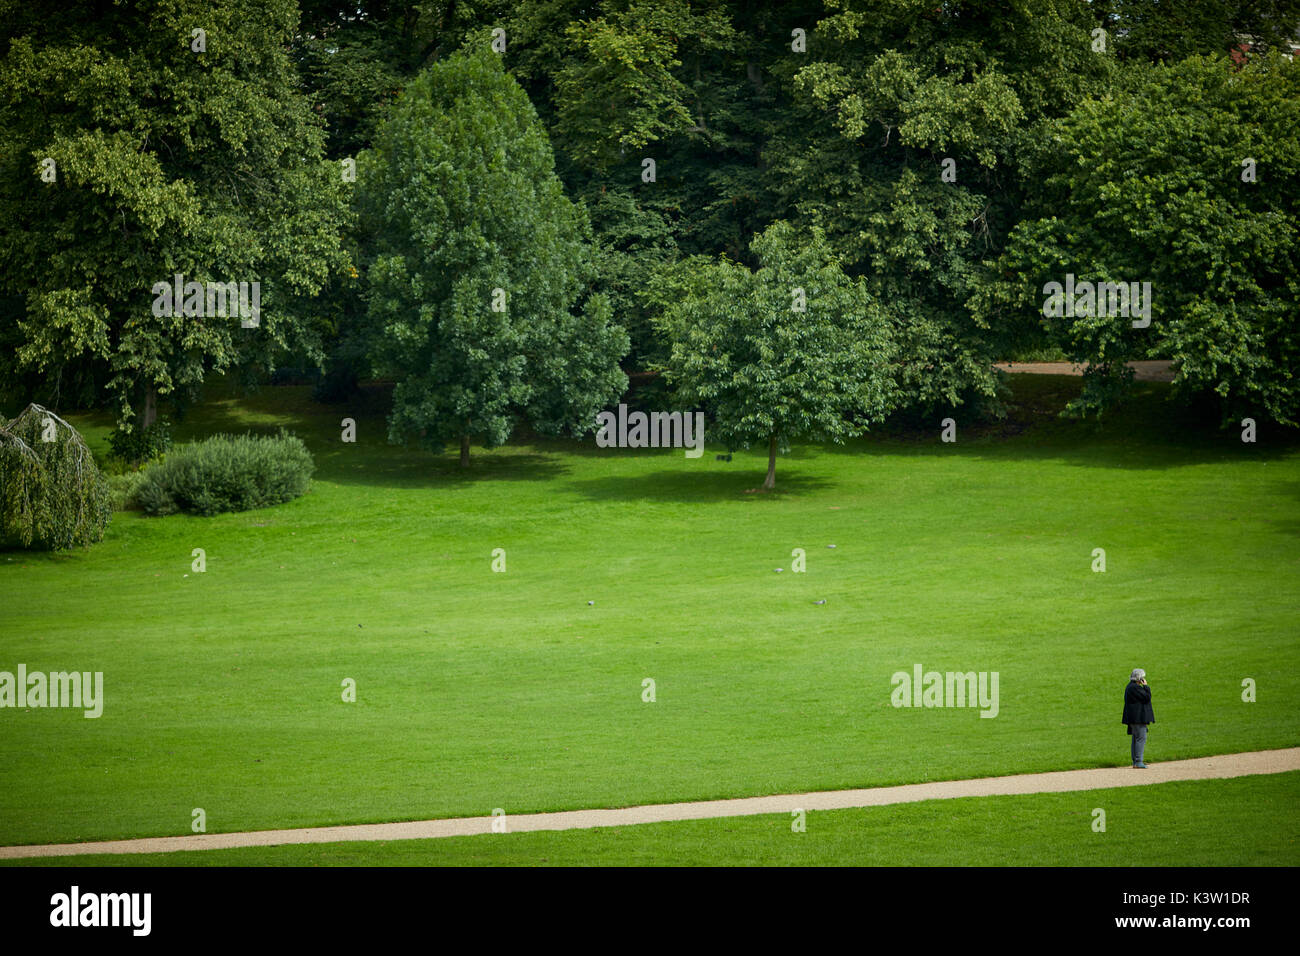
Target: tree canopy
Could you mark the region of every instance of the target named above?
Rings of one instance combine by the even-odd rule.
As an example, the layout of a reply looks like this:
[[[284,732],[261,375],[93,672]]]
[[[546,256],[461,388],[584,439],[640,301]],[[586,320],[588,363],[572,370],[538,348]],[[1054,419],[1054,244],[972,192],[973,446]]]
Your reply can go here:
[[[505,442],[521,416],[543,431],[581,433],[594,427],[596,410],[622,393],[627,380],[617,363],[628,347],[626,333],[612,322],[607,300],[600,293],[582,298],[591,270],[590,227],[584,210],[568,200],[556,175],[547,136],[520,85],[502,69],[500,57],[483,38],[428,68],[411,82],[360,163],[361,222],[368,244],[369,314],[372,356],[377,372],[397,380],[389,438],[436,448],[459,441],[464,465],[471,435],[491,447]]]
[[[8,2],[0,6],[0,211],[0,295],[3,374],[55,399],[68,387],[73,401],[109,394],[126,426],[154,397],[196,388],[212,370],[268,370],[292,348],[319,355],[323,333],[311,299],[346,262],[341,243],[345,191],[338,168],[322,160],[323,125],[311,108],[286,49],[297,28],[294,0],[235,0],[217,6],[186,0],[158,7],[70,2],[52,9]],[[258,328],[245,328],[235,316],[186,316],[179,305],[160,316],[152,288],[178,274],[195,283],[259,282],[261,314]]]
[[[975,301],[987,325],[997,324],[1010,314],[1032,313],[1074,361],[1092,362],[1079,410],[1101,410],[1122,395],[1131,379],[1125,361],[1167,357],[1175,362],[1179,389],[1216,396],[1225,418],[1256,415],[1295,425],[1300,414],[1300,389],[1292,373],[1300,356],[1300,277],[1300,67],[1274,53],[1232,70],[1219,58],[1199,57],[1138,69],[1107,98],[1083,104],[1050,127],[1032,162],[1032,173],[1040,184]],[[1082,280],[1150,283],[1149,315],[1137,320],[1096,307],[1090,313],[1043,318],[1044,286],[1071,273]]]
[[[766,272],[759,237],[780,222],[809,238],[888,326],[893,407],[909,417],[964,405],[1000,415],[998,359],[1057,354],[1092,366],[1077,412],[1104,412],[1126,396],[1126,360],[1172,358],[1181,394],[1217,402],[1223,419],[1243,413],[1295,424],[1296,68],[1300,0],[1020,0],[1012,4],[973,0],[528,0],[284,0],[101,5],[79,0],[49,9],[0,0],[0,402],[109,406],[125,431],[154,417],[157,401],[185,402],[216,372],[255,385],[279,365],[327,371],[321,395],[343,395],[364,374],[395,381],[390,438],[431,445],[504,442],[521,421],[548,432],[580,432],[624,386],[624,374],[682,362],[679,296],[713,265],[720,283]],[[1043,315],[1044,286],[1062,279],[1151,282],[1151,324],[1139,329],[1113,315]],[[178,275],[201,286],[246,281],[260,288],[261,322],[151,307],[155,285]]]
[[[712,415],[714,436],[731,448],[747,448],[756,443],[768,446],[769,466],[763,488],[774,489],[776,456],[796,440],[839,441],[858,435],[892,408],[896,390],[893,373],[894,348],[889,323],[862,280],[845,275],[820,230],[801,235],[789,223],[775,223],[751,245],[760,263],[756,270],[728,260],[697,263],[679,299],[667,308],[660,322],[673,347],[665,370],[677,401],[686,408],[703,407]]]

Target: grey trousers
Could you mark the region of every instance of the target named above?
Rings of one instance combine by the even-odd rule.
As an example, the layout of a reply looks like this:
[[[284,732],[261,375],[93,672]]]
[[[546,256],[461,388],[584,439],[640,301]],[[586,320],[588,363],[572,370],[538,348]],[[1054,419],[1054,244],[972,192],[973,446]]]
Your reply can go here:
[[[1131,752],[1133,764],[1136,765],[1144,762],[1144,751],[1147,735],[1148,725],[1144,724],[1129,725],[1132,734],[1131,745]]]

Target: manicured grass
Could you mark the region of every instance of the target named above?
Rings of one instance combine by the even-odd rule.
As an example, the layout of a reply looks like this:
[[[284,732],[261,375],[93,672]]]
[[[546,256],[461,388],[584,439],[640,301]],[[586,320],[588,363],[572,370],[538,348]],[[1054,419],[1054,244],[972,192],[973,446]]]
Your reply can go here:
[[[101,545],[69,555],[0,554],[0,669],[104,671],[106,705],[97,721],[70,710],[0,710],[0,844],[188,834],[193,807],[205,809],[209,832],[638,804],[1128,764],[1128,740],[1119,722],[1121,693],[1131,667],[1147,668],[1157,713],[1147,752],[1155,760],[1296,745],[1300,736],[1300,449],[1265,428],[1254,446],[1179,415],[1160,386],[1105,423],[1074,424],[1031,413],[1059,409],[1077,382],[1017,375],[1023,432],[979,434],[963,427],[956,444],[940,444],[937,433],[868,438],[843,448],[800,447],[778,463],[777,495],[752,494],[766,467],[762,453],[738,453],[731,463],[666,451],[595,450],[594,442],[525,442],[475,456],[467,476],[446,456],[389,447],[374,405],[315,406],[304,388],[269,388],[246,400],[220,396],[194,410],[178,437],[290,426],[317,455],[318,476],[309,495],[277,508],[205,519],[119,514]],[[892,708],[890,675],[919,663],[927,669],[1000,672],[1000,715],[981,720],[977,710]],[[102,450],[107,422],[75,418]],[[341,418],[357,418],[357,444],[339,442]],[[791,550],[806,548],[808,573],[791,574]],[[192,548],[206,549],[207,573],[191,573]],[[491,572],[493,548],[507,550],[507,573]],[[1258,702],[1242,703],[1241,681],[1257,681]],[[344,678],[357,681],[357,703],[340,700]],[[1090,571],[1096,547],[1106,548],[1107,573]],[[656,680],[657,702],[642,702],[642,679]]]
[[[438,839],[295,845],[156,854],[105,855],[13,861],[18,866],[530,866],[709,865],[958,866],[1294,866],[1300,863],[1300,771],[1282,774],[1069,793],[939,800],[872,808],[807,813],[804,832],[793,832],[791,815],[770,815],[554,832],[516,833]],[[1104,811],[1105,832],[1093,831],[1097,808]]]

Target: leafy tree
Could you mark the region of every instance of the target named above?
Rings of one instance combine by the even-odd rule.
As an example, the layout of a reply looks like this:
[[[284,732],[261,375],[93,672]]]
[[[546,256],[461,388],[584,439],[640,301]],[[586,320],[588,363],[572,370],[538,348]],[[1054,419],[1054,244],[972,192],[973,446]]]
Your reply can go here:
[[[596,288],[608,296],[613,312],[628,330],[632,349],[628,357],[634,368],[644,369],[667,357],[667,350],[655,333],[653,317],[658,311],[651,298],[652,278],[661,271],[677,268],[681,257],[671,225],[660,213],[640,205],[631,190],[624,187],[611,187],[596,195],[589,206],[597,251],[595,259]]]
[[[1052,128],[1031,169],[1040,186],[1025,221],[1016,227],[977,297],[977,310],[989,321],[1041,321],[1074,361],[1091,363],[1075,412],[1101,411],[1124,396],[1131,374],[1124,364],[1131,359],[1170,358],[1176,363],[1176,386],[1185,392],[1215,394],[1225,416],[1262,415],[1291,424],[1300,416],[1300,390],[1293,373],[1300,358],[1300,328],[1295,320],[1300,284],[1300,66],[1274,53],[1237,69],[1227,57],[1194,57],[1171,65],[1134,67],[1112,97],[1086,102]],[[1096,306],[1084,314],[1044,318],[1045,285],[1073,273],[1079,281],[1150,282],[1149,327],[1135,329],[1133,317]]]
[[[0,180],[0,323],[17,361],[8,374],[33,375],[52,394],[69,378],[112,393],[124,429],[138,413],[151,425],[158,398],[197,388],[211,371],[268,369],[291,347],[319,355],[321,333],[312,297],[346,262],[340,247],[344,186],[338,166],[321,161],[322,125],[312,114],[285,49],[297,26],[294,0],[237,0],[217,5],[191,0],[158,5],[67,3],[51,8],[0,0]],[[179,273],[194,282],[261,282],[260,327],[243,329],[237,317],[155,315],[153,287]]]
[[[724,49],[735,40],[731,25],[721,5],[707,5],[696,11],[687,0],[632,0],[628,3],[603,3],[600,17],[572,22],[567,29],[571,50],[555,77],[558,93],[557,131],[579,161],[602,163],[612,161],[628,150],[639,150],[669,132],[694,130],[697,125],[692,109],[695,98],[677,68],[682,66],[680,46],[688,36],[704,51]]]
[[[761,151],[782,96],[765,70],[790,49],[786,40],[792,24],[810,22],[819,2],[677,2],[544,0],[521,6],[506,26],[512,42],[504,64],[521,80],[552,135],[559,172],[571,195],[588,206],[599,249],[597,287],[609,293],[616,313],[631,335],[630,365],[641,370],[666,357],[667,347],[650,321],[656,306],[647,296],[650,278],[687,255],[723,253],[744,262],[751,236],[772,221],[771,179],[762,168]],[[644,180],[643,159],[656,161],[654,181]]]
[[[594,427],[596,411],[627,387],[617,362],[627,349],[627,333],[612,323],[607,299],[597,294],[579,302],[591,272],[590,230],[584,210],[564,197],[547,138],[528,99],[483,38],[435,64],[412,81],[378,133],[375,149],[361,155],[362,226],[370,241],[368,278],[372,360],[378,373],[397,380],[389,426],[390,440],[439,448],[459,440],[462,466],[467,464],[471,435],[494,447],[506,441],[521,416],[543,431],[579,434]]]
[[[111,500],[108,484],[97,468],[93,456],[78,432],[59,416],[38,405],[30,403],[16,418],[0,427],[0,547],[57,550],[99,542],[111,517]]]
[[[842,440],[861,434],[870,422],[883,418],[896,400],[891,365],[895,353],[887,319],[862,282],[846,276],[820,229],[804,235],[782,221],[755,238],[751,249],[760,264],[756,271],[728,260],[695,264],[677,302],[665,311],[660,322],[673,347],[665,370],[679,402],[711,411],[717,436],[732,449],[766,442],[770,462],[763,489],[774,490],[776,459],[794,440]]]
[[[1285,42],[1295,39],[1300,19],[1300,2],[1296,0],[1110,0],[1100,5],[1097,13],[1108,12],[1104,19],[1117,53],[1123,58],[1171,62],[1195,55],[1217,56],[1246,42],[1286,52]]]
[[[290,50],[315,109],[327,126],[326,155],[340,163],[354,159],[371,146],[376,132],[408,81],[429,64],[456,50],[468,36],[488,26],[511,26],[510,45],[516,47],[516,29],[507,21],[512,5],[503,0],[300,0],[301,24]],[[356,399],[360,380],[371,376],[364,333],[364,282],[351,270],[334,276],[314,302],[323,317],[324,352],[323,373],[313,397],[332,404]],[[320,360],[312,353],[295,358],[304,367]]]
[[[456,50],[468,36],[486,25],[504,25],[511,5],[500,0],[313,0],[300,0],[301,24],[293,43],[293,55],[306,86],[312,91],[315,108],[326,121],[329,133],[327,152],[332,159],[352,157],[371,144],[375,130],[407,81],[428,64]]]
[[[1019,217],[1024,194],[1016,169],[1044,119],[1062,115],[1091,91],[1102,89],[1114,67],[1113,58],[1092,51],[1090,31],[1098,22],[1086,5],[1069,0],[1029,0],[1011,5],[982,2],[922,4],[873,0],[843,0],[808,33],[808,55],[798,59],[790,80],[796,95],[765,152],[779,185],[785,215],[823,228],[851,275],[865,275],[871,292],[888,311],[900,352],[898,372],[903,404],[921,410],[952,406],[974,398],[995,406],[998,380],[991,364],[1013,340],[1006,330],[973,322],[967,304],[982,261],[996,250]]]
[[[135,428],[130,432],[115,430],[109,435],[110,456],[138,471],[141,466],[164,456],[172,445],[171,424],[167,419],[159,419],[150,425]]]

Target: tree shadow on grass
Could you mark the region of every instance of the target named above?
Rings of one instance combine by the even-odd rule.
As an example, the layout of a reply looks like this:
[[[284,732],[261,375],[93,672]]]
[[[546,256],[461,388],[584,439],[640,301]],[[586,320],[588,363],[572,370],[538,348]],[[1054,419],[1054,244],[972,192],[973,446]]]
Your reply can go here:
[[[1240,426],[1219,429],[1218,423],[1176,401],[1166,383],[1138,383],[1133,399],[1099,419],[1064,419],[1055,414],[1060,408],[1016,407],[1004,422],[958,425],[955,443],[941,442],[941,415],[936,415],[932,430],[884,427],[843,445],[812,446],[824,454],[862,456],[956,457],[992,461],[1049,461],[1084,467],[1152,471],[1213,463],[1281,461],[1300,453],[1300,431],[1267,422],[1260,428],[1255,443],[1242,443]],[[806,456],[808,449],[799,449],[794,458]],[[1049,376],[1021,376],[1027,378],[1054,378]]]
[[[276,435],[281,428],[302,439],[316,462],[315,479],[343,484],[388,487],[423,487],[484,481],[547,481],[568,473],[561,456],[521,449],[518,441],[494,450],[472,447],[469,468],[460,467],[456,448],[439,451],[388,443],[387,409],[389,402],[386,385],[367,385],[352,400],[331,405],[312,400],[309,386],[265,386],[253,394],[224,393],[197,407],[173,432],[176,442],[196,441],[218,433]],[[355,441],[343,442],[343,419],[353,421]]]
[[[1272,529],[1287,535],[1296,536],[1300,536],[1300,519],[1260,519]]]
[[[317,464],[315,479],[342,484],[406,488],[439,485],[465,485],[482,481],[508,481],[541,482],[555,480],[567,474],[569,469],[558,456],[521,451],[511,448],[493,451],[473,450],[468,468],[460,468],[457,455],[450,453],[441,455],[422,449],[404,449],[399,446],[388,446],[381,452],[367,450],[358,455],[351,455],[345,450],[313,451]]]
[[[383,415],[323,405],[278,403],[274,406],[241,404],[240,400],[227,398],[207,403],[194,410],[172,429],[173,440],[178,443],[198,441],[216,434],[234,434],[275,435],[281,428],[304,439],[324,444],[341,441],[343,418],[349,418],[355,421],[358,435],[384,435],[387,429]],[[276,390],[290,388],[280,385]]]
[[[1259,520],[1277,530],[1292,535],[1300,536],[1300,517],[1275,518],[1261,517]],[[1296,501],[1298,511],[1300,511],[1300,481],[1282,481],[1275,486],[1279,493]]]
[[[706,502],[748,500],[755,501],[776,501],[815,493],[836,484],[833,480],[809,474],[782,474],[778,465],[775,492],[763,492],[759,490],[766,472],[765,468],[718,471],[707,471],[697,468],[661,471],[627,476],[621,475],[571,481],[566,484],[567,489],[594,501],[626,500],[634,501]]]
[[[103,547],[103,541],[89,547],[78,547],[61,551],[30,550],[18,548],[7,550],[0,548],[0,572],[11,569],[19,569],[23,565],[36,565],[76,566],[89,557],[93,548]]]
[[[781,489],[781,461],[810,461],[824,455],[864,457],[954,457],[990,461],[1043,461],[1090,468],[1156,471],[1201,464],[1246,461],[1281,461],[1300,452],[1300,431],[1269,423],[1261,425],[1255,443],[1242,443],[1240,426],[1219,429],[1217,420],[1177,400],[1168,383],[1138,382],[1130,399],[1100,419],[1064,419],[1058,414],[1080,389],[1080,378],[1023,374],[1014,376],[1008,417],[1000,421],[975,421],[961,410],[934,413],[932,426],[894,421],[875,427],[863,437],[843,443],[799,443],[778,459],[778,493]],[[543,450],[565,456],[596,457],[629,452],[598,448],[590,436],[584,440],[538,439],[521,432],[520,437]],[[765,447],[746,450],[736,450],[737,462],[727,467],[765,467]],[[956,442],[941,442],[942,420],[952,413],[958,419]],[[703,456],[709,461],[728,449],[710,442]]]
[[[744,495],[745,490],[761,484],[766,465],[764,448],[736,452],[736,461],[703,470],[699,467],[665,469],[652,476],[609,477],[574,484],[590,497],[688,501],[725,500],[735,495],[770,499],[814,489],[813,477],[783,474],[783,461],[809,462],[824,455],[861,457],[866,468],[876,457],[956,457],[977,461],[1041,461],[1095,468],[1153,471],[1210,463],[1280,461],[1300,452],[1300,431],[1262,422],[1255,444],[1241,443],[1239,427],[1221,430],[1203,414],[1175,401],[1169,384],[1137,383],[1132,399],[1101,419],[1069,420],[1056,415],[1078,391],[1080,380],[1068,376],[1013,375],[1009,417],[1001,422],[969,422],[958,413],[957,442],[940,441],[942,412],[935,413],[933,423],[887,424],[845,444],[799,444],[778,460],[776,495]],[[273,434],[282,426],[302,438],[317,461],[317,479],[353,485],[420,487],[481,481],[549,481],[569,473],[567,460],[629,455],[681,456],[681,451],[601,449],[590,434],[583,439],[542,438],[521,424],[507,447],[487,451],[475,445],[468,470],[459,468],[455,448],[440,452],[387,444],[386,411],[389,399],[385,387],[375,385],[342,405],[326,405],[312,401],[308,386],[267,386],[253,396],[218,391],[174,430],[177,442],[195,440],[219,432]],[[355,420],[357,443],[341,442],[343,418]],[[703,458],[711,467],[722,446],[708,445]]]

